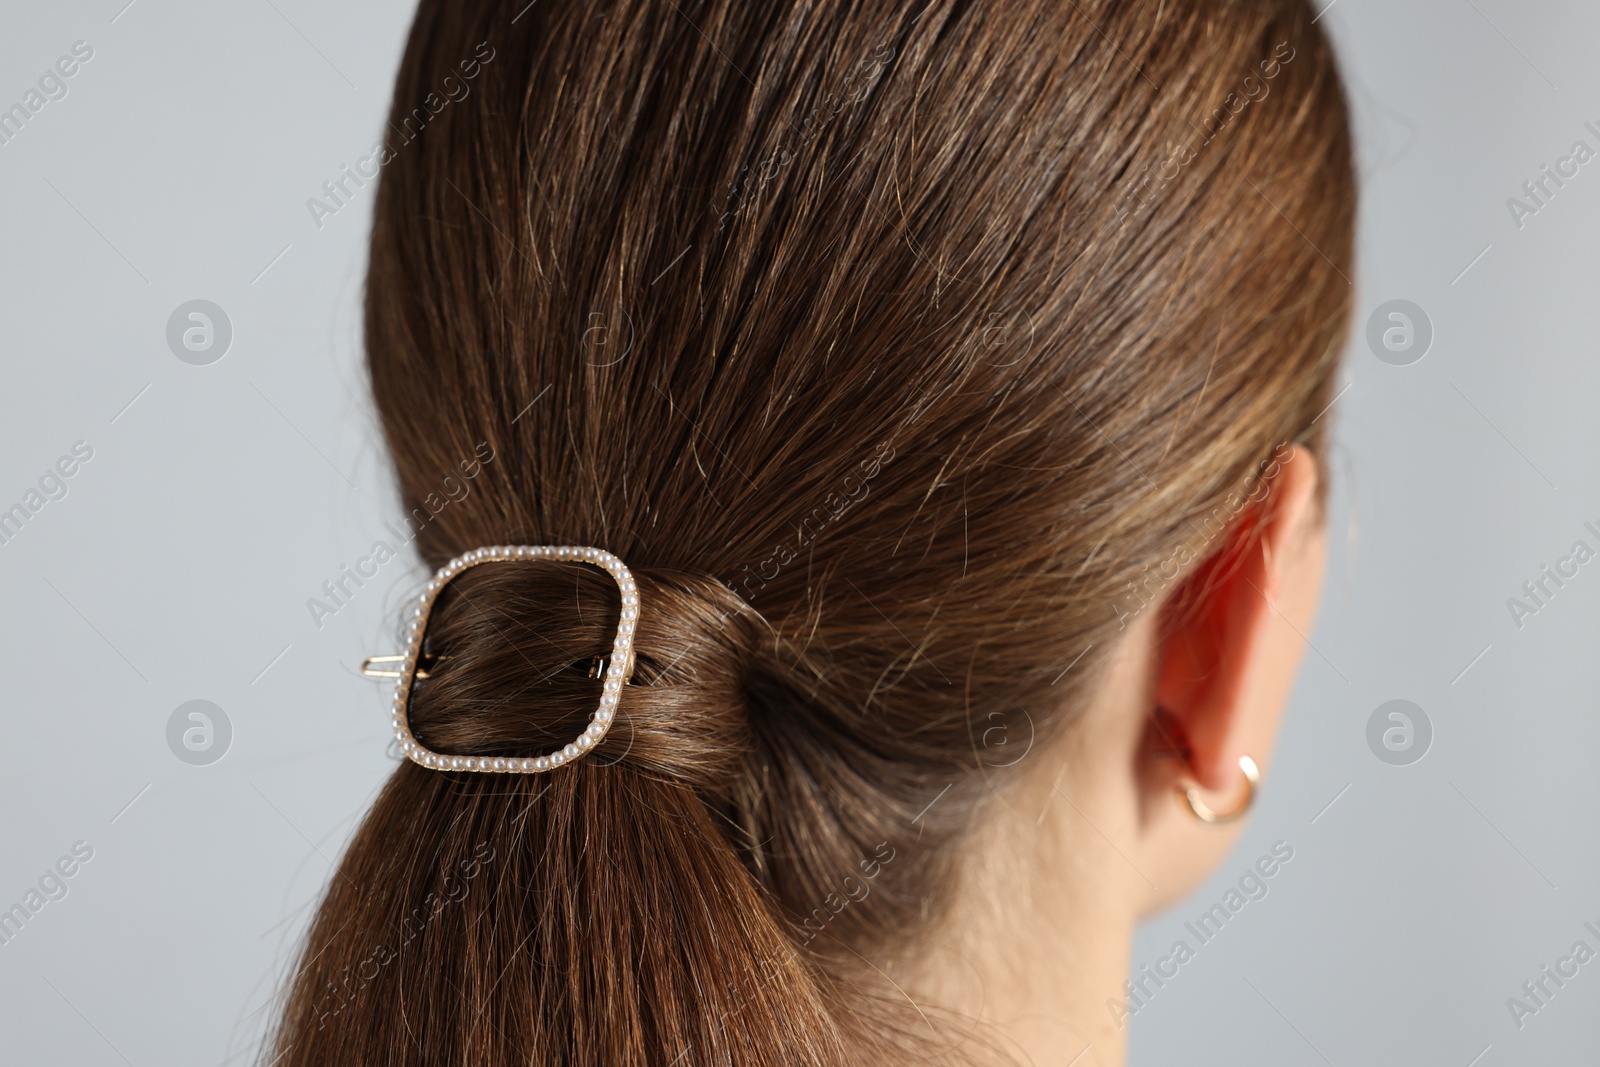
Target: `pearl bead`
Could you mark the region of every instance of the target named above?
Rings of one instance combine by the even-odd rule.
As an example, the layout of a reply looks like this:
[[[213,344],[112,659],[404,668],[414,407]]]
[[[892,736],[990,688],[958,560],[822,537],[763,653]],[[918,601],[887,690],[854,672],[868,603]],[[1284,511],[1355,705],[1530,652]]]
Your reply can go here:
[[[551,765],[548,757],[541,756],[534,759],[533,762],[534,770],[543,772],[549,769]]]
[[[593,717],[596,722],[604,724],[611,722],[615,714],[608,709],[602,708],[594,713]]]
[[[567,758],[564,752],[559,751],[549,755],[549,761],[552,766],[560,766],[566,762]]]
[[[592,747],[594,743],[593,739],[586,733],[579,736],[575,743],[579,749],[586,750]]]
[[[567,759],[575,758],[580,755],[581,751],[576,744],[569,744],[563,748],[562,753]]]
[[[587,727],[585,732],[586,736],[593,738],[597,740],[606,732],[604,724],[598,723],[592,723]]]

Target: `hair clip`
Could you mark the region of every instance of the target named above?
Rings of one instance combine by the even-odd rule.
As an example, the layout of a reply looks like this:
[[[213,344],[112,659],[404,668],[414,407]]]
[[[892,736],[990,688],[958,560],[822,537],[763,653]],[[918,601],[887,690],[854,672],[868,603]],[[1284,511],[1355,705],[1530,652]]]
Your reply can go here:
[[[402,753],[415,762],[430,769],[506,773],[543,773],[591,752],[604,738],[614,719],[622,687],[630,681],[634,667],[632,640],[639,612],[639,596],[629,569],[610,552],[587,546],[521,546],[482,547],[455,557],[437,571],[420,596],[406,630],[406,651],[399,655],[370,657],[362,663],[362,674],[374,677],[395,677],[397,681],[391,708],[391,725]],[[590,677],[604,676],[603,691],[592,720],[574,741],[551,753],[528,757],[472,757],[434,752],[421,745],[412,734],[408,720],[409,699],[415,679],[429,677],[425,667],[443,657],[424,656],[422,650],[428,619],[443,587],[463,571],[486,563],[543,561],[549,560],[586,563],[607,571],[616,582],[621,594],[621,615],[610,655],[597,657],[590,669]],[[374,664],[397,664],[399,670],[379,669]]]
[[[403,672],[396,670],[378,669],[374,664],[399,663],[406,658],[401,655],[370,656],[362,661],[360,669],[362,674],[368,677],[401,677]],[[425,679],[430,677],[430,666],[447,658],[443,656],[428,656],[425,652],[419,659],[414,678]],[[586,672],[588,677],[597,678],[603,675],[609,660],[608,656],[602,655],[591,658]]]

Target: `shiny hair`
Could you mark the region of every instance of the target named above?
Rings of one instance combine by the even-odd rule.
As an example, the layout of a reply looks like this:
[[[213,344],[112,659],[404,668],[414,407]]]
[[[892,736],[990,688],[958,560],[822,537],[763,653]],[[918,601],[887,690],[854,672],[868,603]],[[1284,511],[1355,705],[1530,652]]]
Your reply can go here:
[[[979,803],[1023,752],[1071,726],[1131,618],[1227,540],[1201,536],[1286,441],[1317,449],[1349,304],[1355,188],[1343,92],[1333,56],[1305,0],[1200,0],[971,3],[967,0],[616,0],[599,4],[423,0],[402,56],[377,194],[364,322],[373,395],[408,511],[488,443],[471,492],[430,517],[413,542],[430,568],[481,544],[584,544],[614,551],[638,580],[637,672],[596,752],[549,774],[522,776],[396,768],[342,858],[310,930],[266,1058],[279,1067],[370,1063],[715,1064],[968,1063],[983,1052],[914,1010],[871,961],[914,952],[918,932],[949,918],[952,883]],[[411,726],[430,749],[465,755],[538,755],[575,737],[601,692],[590,665],[607,650],[621,610],[615,587],[594,568],[554,562],[475,568],[446,587],[427,632],[432,669],[415,687]],[[439,96],[473,61],[470,93]]]

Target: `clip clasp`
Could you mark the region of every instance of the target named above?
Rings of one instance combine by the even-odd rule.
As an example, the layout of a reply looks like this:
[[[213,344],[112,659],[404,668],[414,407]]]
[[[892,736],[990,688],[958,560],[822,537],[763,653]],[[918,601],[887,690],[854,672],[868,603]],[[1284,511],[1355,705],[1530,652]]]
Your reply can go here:
[[[403,676],[403,672],[396,670],[377,669],[372,665],[383,663],[401,663],[405,657],[401,655],[384,655],[380,656],[369,657],[362,662],[360,669],[362,674],[369,677],[381,677],[398,678]],[[420,663],[414,677],[425,678],[429,677],[429,673]]]

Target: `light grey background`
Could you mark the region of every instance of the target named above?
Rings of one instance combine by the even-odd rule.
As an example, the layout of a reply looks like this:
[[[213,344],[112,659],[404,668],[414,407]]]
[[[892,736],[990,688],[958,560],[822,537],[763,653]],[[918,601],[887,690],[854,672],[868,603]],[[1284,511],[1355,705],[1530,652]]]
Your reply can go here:
[[[371,187],[318,229],[305,202],[377,139],[410,13],[407,5],[273,0],[5,4],[0,44],[0,107],[14,102],[79,39],[95,55],[0,153],[0,335],[4,340],[0,507],[9,506],[80,439],[94,456],[0,553],[0,667],[6,772],[0,778],[0,908],[11,905],[80,840],[94,855],[0,952],[0,1021],[7,1063],[138,1064],[247,1063],[268,1017],[265,1009],[337,854],[391,766],[379,687],[355,672],[362,656],[390,648],[398,605],[423,576],[410,558],[392,563],[319,630],[305,602],[399,517],[359,371],[359,300]],[[1249,831],[1210,884],[1137,938],[1133,964],[1151,963],[1276,840],[1293,846],[1294,860],[1132,1018],[1132,1064],[1540,1064],[1593,1062],[1600,1035],[1600,959],[1589,964],[1519,1030],[1505,1000],[1600,925],[1596,692],[1600,562],[1589,564],[1519,630],[1505,601],[1600,522],[1595,283],[1600,160],[1590,163],[1519,229],[1505,202],[1581,138],[1600,150],[1600,76],[1591,61],[1600,10],[1579,2],[1337,0],[1323,19],[1342,46],[1362,148],[1364,199],[1353,339],[1335,408],[1333,551],[1324,605],[1278,753]],[[1411,367],[1380,363],[1362,340],[1368,312],[1393,298],[1422,306],[1436,330],[1431,352]],[[1409,767],[1384,764],[1366,748],[1366,719],[1379,704],[1402,697],[1424,708],[1435,729],[1429,754]],[[180,362],[164,340],[170,312],[196,298],[225,308],[235,332],[229,352],[209,367]],[[192,766],[167,748],[168,717],[191,699],[224,708],[234,735],[221,761]]]

